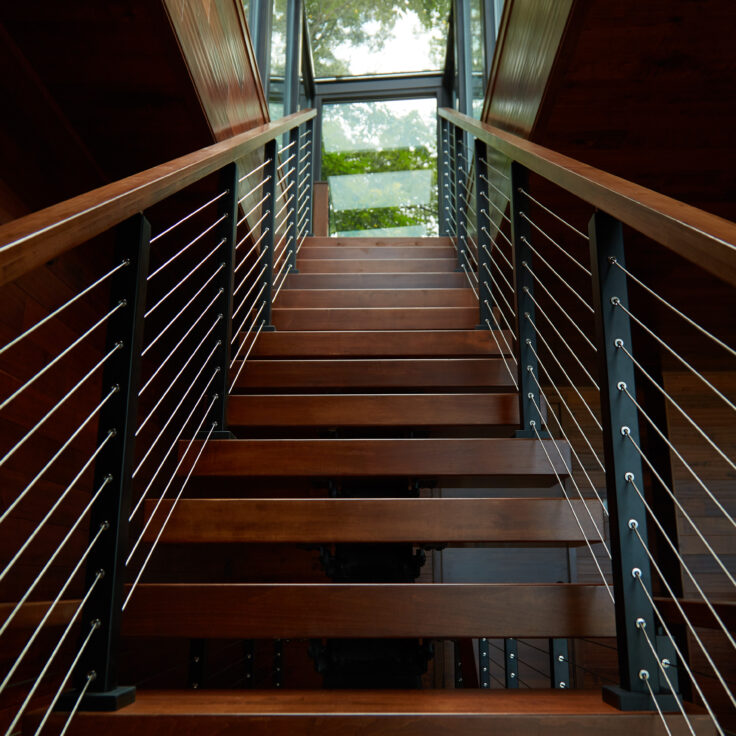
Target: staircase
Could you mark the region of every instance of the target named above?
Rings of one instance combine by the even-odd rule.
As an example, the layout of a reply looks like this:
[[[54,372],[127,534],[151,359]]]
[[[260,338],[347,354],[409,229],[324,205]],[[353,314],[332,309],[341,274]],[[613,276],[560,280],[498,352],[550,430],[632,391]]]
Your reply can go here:
[[[478,303],[462,272],[457,273],[455,252],[449,238],[399,239],[339,239],[308,237],[273,311],[275,331],[262,333],[229,401],[228,420],[235,439],[213,439],[189,453],[179,472],[186,475],[200,448],[203,452],[193,471],[202,496],[165,501],[158,518],[168,518],[160,543],[196,546],[219,543],[357,545],[400,545],[399,555],[412,545],[476,544],[573,546],[595,541],[604,525],[599,505],[571,502],[584,528],[579,527],[568,503],[553,487],[564,474],[568,448],[548,440],[513,437],[519,421],[519,401],[501,353],[487,331],[476,330]],[[126,637],[213,639],[443,639],[491,637],[567,638],[615,636],[613,608],[602,584],[455,584],[375,580],[305,583],[141,583],[124,613],[123,632]],[[139,689],[135,703],[114,713],[80,712],[70,726],[69,734],[322,734],[519,734],[663,734],[657,712],[623,713],[604,703],[599,690],[294,690],[164,691]],[[471,489],[539,488],[539,498],[519,497],[440,497],[446,483]],[[690,716],[701,733],[712,733],[698,714]],[[153,542],[160,529],[152,523],[145,538]],[[672,720],[673,733],[685,733],[685,724]],[[146,515],[153,513],[154,502],[146,501]]]

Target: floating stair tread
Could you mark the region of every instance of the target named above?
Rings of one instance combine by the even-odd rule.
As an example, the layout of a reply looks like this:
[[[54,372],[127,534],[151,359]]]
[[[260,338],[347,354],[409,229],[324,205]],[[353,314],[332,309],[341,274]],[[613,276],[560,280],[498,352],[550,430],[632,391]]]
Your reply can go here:
[[[207,638],[363,638],[538,637],[609,637],[615,635],[614,608],[605,587],[598,585],[563,584],[331,584],[139,584],[126,609],[123,624],[124,635],[132,636]]]
[[[589,502],[587,510],[582,501],[573,501],[574,515],[566,500],[538,498],[399,498],[365,499],[342,498],[338,499],[182,499],[177,503],[161,538],[162,543],[335,543],[346,542],[386,543],[397,542],[430,543],[461,543],[465,542],[583,544],[585,540],[575,519],[576,514],[590,542],[600,540],[592,518],[600,530],[604,528],[603,512],[598,501]],[[167,518],[173,502],[166,499],[156,513],[158,519]],[[148,527],[145,539],[152,542],[159,530],[155,522]],[[150,500],[144,505],[147,519],[154,512],[156,500]]]
[[[327,307],[332,308],[350,307],[354,308],[365,307],[405,307],[410,306],[431,307],[435,306],[446,307],[474,307],[477,311],[477,299],[470,288],[445,289],[352,289],[348,290],[338,289],[283,289],[278,300],[278,307],[305,308]]]
[[[384,289],[411,288],[464,288],[468,286],[467,278],[463,272],[381,273],[305,273],[290,274],[287,278],[284,289],[306,289],[310,288],[321,289],[353,289],[380,288]]]
[[[297,267],[299,274],[358,274],[362,273],[371,274],[398,273],[451,273],[456,271],[456,259],[451,257],[437,257],[435,258],[382,258],[324,259],[308,258],[299,260]]]
[[[232,427],[257,426],[436,426],[499,425],[513,427],[519,423],[518,395],[511,393],[469,394],[434,394],[339,394],[231,395],[228,401],[228,424]]]
[[[456,254],[451,245],[438,246],[434,245],[414,245],[400,246],[394,245],[376,246],[372,245],[356,246],[344,246],[340,247],[311,245],[313,246],[301,248],[299,254],[299,264],[312,259],[387,259],[398,258],[402,259],[413,258],[443,258],[456,259]]]
[[[497,733],[506,736],[529,736],[536,733],[551,736],[586,736],[591,733],[601,736],[657,736],[663,732],[658,713],[649,711],[629,712],[620,711],[603,702],[600,690],[383,690],[379,691],[323,690],[294,691],[190,690],[139,690],[134,703],[116,712],[79,712],[71,722],[69,736],[87,736],[91,734],[153,736],[176,733],[180,736],[222,736],[239,733],[258,736],[344,736],[351,733],[366,736],[486,736]],[[685,705],[698,736],[713,733],[713,727],[699,709]],[[64,712],[51,716],[50,729],[59,733],[68,715]],[[684,733],[678,729],[681,716],[669,718],[674,736]],[[29,725],[34,729],[44,712],[39,711],[28,718]]]
[[[446,236],[422,237],[388,237],[384,238],[366,237],[349,237],[309,236],[305,238],[301,251],[313,247],[329,247],[334,248],[349,247],[382,247],[386,246],[393,247],[401,246],[424,247],[428,246],[443,247],[449,247],[454,251],[451,238]]]
[[[196,476],[405,476],[484,476],[525,479],[545,486],[556,482],[550,461],[554,464],[554,470],[561,475],[566,475],[565,465],[550,440],[505,438],[463,439],[304,439],[210,440],[201,454],[194,470]],[[194,459],[199,456],[201,441],[180,442],[180,454],[192,446],[180,468],[180,473],[186,473]],[[569,467],[570,463],[568,447],[562,446],[562,456]]]
[[[269,361],[249,359],[238,379],[236,388],[253,389],[300,387],[313,389],[328,388],[379,388],[383,387],[444,389],[452,387],[463,388],[494,388],[507,391],[513,388],[512,379],[500,358],[484,358],[398,359],[331,360],[289,360]]]
[[[302,358],[413,357],[489,357],[499,355],[498,346],[485,330],[428,331],[395,331],[336,332],[322,331],[290,332],[261,332],[250,358]],[[503,331],[503,337],[511,344],[510,334]],[[500,344],[504,346],[504,339],[499,339]]]
[[[471,329],[479,323],[479,314],[477,306],[473,307],[342,307],[288,308],[274,307],[272,321],[277,330],[356,330]]]

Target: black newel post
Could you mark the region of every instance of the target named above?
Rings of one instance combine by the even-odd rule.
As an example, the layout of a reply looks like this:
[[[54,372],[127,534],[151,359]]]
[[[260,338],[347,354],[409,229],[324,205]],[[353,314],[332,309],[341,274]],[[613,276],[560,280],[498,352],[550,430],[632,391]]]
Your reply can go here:
[[[486,224],[488,210],[483,208],[481,203],[484,198],[487,202],[490,195],[484,163],[487,159],[487,147],[483,141],[476,139],[474,151],[477,215],[478,271],[479,317],[479,327],[484,328],[498,329],[493,312],[494,303],[492,290],[491,273],[492,266],[490,254],[493,246],[490,236],[490,232]]]
[[[267,250],[263,259],[265,268],[261,281],[262,292],[261,297],[265,304],[261,316],[264,326],[263,331],[273,331],[271,312],[272,308],[274,249],[276,244],[275,231],[276,198],[277,190],[277,169],[278,165],[276,140],[270,140],[265,147],[265,161],[269,162],[264,168],[264,176],[267,180],[264,186],[264,194],[265,200],[263,206],[266,210],[266,216],[262,225],[265,230],[265,235],[262,240],[261,247]]]
[[[290,273],[297,273],[296,264],[298,237],[297,229],[298,223],[299,193],[299,171],[301,158],[300,151],[300,129],[298,125],[289,131],[289,142],[292,146],[294,158],[293,167],[287,180],[292,187],[287,196],[287,202],[289,197],[293,195],[293,204],[287,208],[288,213],[287,224],[286,248],[287,268],[291,266]]]
[[[462,271],[469,268],[466,254],[467,248],[467,198],[465,190],[467,174],[465,143],[464,131],[459,126],[454,126],[454,139],[455,149],[454,172],[455,198],[455,215],[457,230],[457,270]]]

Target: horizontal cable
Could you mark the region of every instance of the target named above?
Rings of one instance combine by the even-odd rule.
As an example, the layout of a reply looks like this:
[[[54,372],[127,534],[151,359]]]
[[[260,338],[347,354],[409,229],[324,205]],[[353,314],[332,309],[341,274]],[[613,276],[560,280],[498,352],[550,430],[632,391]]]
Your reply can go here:
[[[291,160],[295,158],[296,154],[292,153],[291,155],[280,164],[277,167],[277,172],[281,171],[282,168],[288,164]]]
[[[0,523],[4,522],[13,510],[32,489],[45,473],[71,444],[97,414],[112,396],[119,391],[119,386],[113,386],[108,393],[61,446],[52,457],[34,477],[24,489],[10,504],[5,510],[0,517]]]
[[[282,255],[286,253],[289,245],[293,241],[294,237],[290,235],[288,239],[278,255],[276,255],[276,261],[278,262]],[[273,280],[274,286],[278,281],[288,260],[284,259],[281,264],[276,276]],[[288,228],[282,237],[282,241],[288,230]]]
[[[295,145],[296,141],[291,141],[291,142],[284,146],[278,149],[277,153],[280,155]]]
[[[649,682],[649,678],[650,676],[647,670],[643,669],[638,672],[639,679],[643,681],[649,693],[651,701],[653,702],[658,715],[664,727],[667,736],[673,736],[673,735],[666,718],[665,718],[661,707],[655,695]]]
[[[141,353],[141,358],[145,356],[163,336],[176,322],[181,316],[218,274],[222,270],[225,268],[225,264],[221,263],[208,279],[201,285],[197,291],[157,335]]]
[[[186,339],[191,333],[197,325],[206,315],[225,290],[220,288],[215,295],[168,354],[158,365],[156,369],[138,392],[138,397],[142,396],[145,391],[151,384],[159,373],[173,356]]]
[[[461,251],[463,256],[464,256],[468,266],[468,271],[478,285],[479,280],[477,275],[475,272],[475,267],[471,261],[468,255],[468,251],[466,247]]]
[[[534,431],[536,436],[539,441],[542,448],[561,488],[572,510],[572,504],[565,489],[564,484],[548,452],[536,427],[536,422],[531,419],[530,425]],[[597,559],[587,538],[577,516],[573,510],[574,515],[583,535],[592,557],[611,600],[615,604],[614,596]],[[553,440],[553,442],[557,447],[557,442]]]
[[[528,313],[524,313],[524,317],[532,326],[537,336],[542,342],[555,362],[558,366],[571,387],[573,389],[600,431],[603,431],[602,425],[588,403],[586,402],[560,361],[543,335],[537,327],[535,322],[531,319]],[[531,345],[529,340],[527,343],[532,351],[539,360],[536,350]]]
[[[270,213],[270,210],[266,210],[261,216],[239,241],[236,246],[236,251],[243,245],[248,238]],[[256,243],[260,241],[264,233],[269,231],[269,228],[265,227]],[[252,251],[255,246],[255,243],[249,250],[244,257],[246,257]]]
[[[648,423],[665,443],[673,454],[677,457],[696,482],[705,492],[717,507],[733,526],[736,526],[736,521],[733,517],[712,492],[665,434],[637,401],[635,397],[629,392],[628,388],[624,382],[619,382],[618,386],[620,391],[623,391],[642,416],[646,419]]]
[[[259,254],[256,258],[251,265],[250,269],[244,274],[240,281],[238,285],[233,292],[233,297],[237,296],[238,293],[241,289],[247,282],[248,278],[253,271],[258,265],[258,264],[268,252],[268,248],[266,247],[261,250]]]
[[[259,171],[272,162],[272,158],[268,158],[262,163],[246,174],[242,175],[239,179],[239,183],[241,183],[251,176]]]
[[[60,494],[54,503],[34,529],[28,534],[24,535],[23,542],[12,558],[6,565],[0,574],[0,581],[4,580],[7,575],[21,556],[31,544],[70,493],[74,488],[80,479],[92,464],[111,438],[115,436],[116,430],[109,430],[105,438],[86,461],[71,481]]]
[[[496,173],[504,179],[510,182],[510,177],[505,174],[499,169],[490,164],[487,160],[481,158],[481,162],[490,170],[494,171]]]
[[[229,392],[231,392],[237,383],[239,377],[246,363],[251,351],[255,344],[259,335],[265,324],[265,320],[262,320],[256,331],[250,345],[247,350],[241,362],[241,364],[229,388]],[[260,313],[265,303],[265,301],[256,316],[256,321]],[[244,339],[243,343],[245,343]]]
[[[499,330],[494,330],[487,317],[485,318],[485,322],[494,341],[508,373],[516,390],[518,391],[518,384],[517,379],[513,372],[510,368],[506,360],[505,355],[496,335]],[[513,354],[511,352],[509,356],[513,358]]]
[[[534,349],[530,346],[537,359],[539,367],[543,370],[560,400],[570,416],[593,457],[594,457],[602,472],[606,471],[603,463],[593,448],[591,442],[578,421],[576,416],[563,396],[553,379],[550,373],[542,362]]]
[[[504,273],[503,270],[498,267],[493,257],[492,251],[483,243],[482,248],[487,254],[495,271],[501,276],[505,284],[513,296],[516,293],[513,286]],[[516,315],[514,308],[507,302],[509,308],[512,315]],[[493,249],[497,251],[505,258],[503,254],[497,246]],[[499,288],[499,293],[502,293]]]
[[[48,322],[57,316],[70,306],[109,278],[119,270],[130,265],[130,260],[126,259],[90,285],[35,324],[16,337],[0,349],[0,355],[1,355]]]
[[[150,560],[164,530],[200,458],[215,427],[217,426],[217,422],[213,421],[206,437],[203,441],[199,451],[179,491],[172,504],[168,514],[155,539],[134,581],[122,606],[122,611],[126,608]],[[204,420],[212,406],[219,397],[216,393],[208,410],[199,426],[195,436],[200,432]],[[193,443],[190,441],[182,457],[184,459]]]
[[[221,247],[225,242],[224,238],[202,259],[157,302],[149,309],[145,312],[144,317],[146,319],[155,311],[173,294],[195,274]]]
[[[312,161],[308,160],[307,161],[303,167],[299,169],[298,175],[301,177],[301,175],[307,171],[311,166],[311,162]]]
[[[500,209],[486,193],[482,191],[481,194],[491,206],[495,210],[496,210],[507,223],[511,224],[510,218],[506,215],[504,211]]]
[[[117,342],[110,351],[77,382],[74,387],[67,392],[21,439],[11,448],[5,454],[0,461],[1,468],[5,463],[27,440],[31,438],[36,431],[72,396],[92,376],[103,366],[112,355],[123,347],[122,342]]]
[[[508,237],[490,218],[486,210],[481,208],[481,213],[486,215],[487,220],[493,225],[496,230],[497,234],[502,236],[503,238],[512,249],[513,245]],[[491,235],[485,227],[486,226],[482,226],[481,230],[486,233],[486,234],[491,241],[495,243],[495,237]]]
[[[238,228],[242,223],[246,221],[248,217],[252,214],[260,207],[269,199],[270,195],[271,194],[267,193],[254,205],[252,206],[250,210],[243,215],[237,222]]]
[[[170,454],[175,450],[181,437],[194,413],[207,393],[214,379],[222,369],[217,367],[204,387],[189,413],[182,423],[175,437],[162,457],[156,469],[152,475],[139,499],[129,515],[129,522],[133,519],[163,467]],[[157,442],[189,395],[215,351],[214,348],[204,362],[197,375],[184,394],[157,437]],[[153,446],[153,444],[136,469],[136,473],[146,460]]]
[[[182,248],[178,250],[166,261],[155,270],[147,275],[146,279],[149,281],[155,276],[179,257],[227,218],[228,214],[223,214],[213,223]]]
[[[277,220],[284,210],[290,203],[294,198],[294,194],[292,193],[276,213],[274,219]],[[288,189],[293,185],[293,181],[282,194],[285,196]],[[283,222],[275,229],[279,230],[278,229],[283,223]]]
[[[258,190],[271,180],[272,176],[269,174],[261,180],[244,195],[238,199],[238,205],[240,205],[248,198],[254,194]]]
[[[306,141],[305,143],[301,145],[299,149],[300,151],[311,145],[311,141]]]
[[[525,236],[521,236],[521,239],[530,249],[571,293],[577,298],[580,302],[591,314],[595,313],[594,309],[566,280],[543,256],[542,257]]]
[[[543,389],[536,375],[532,371],[531,375],[541,396],[549,409],[549,416],[553,417],[559,431],[567,443],[582,472],[585,476],[589,484],[603,511],[608,518],[609,512],[596,487],[573,445],[569,439],[554,408]]]
[[[552,294],[542,281],[538,277],[525,261],[521,264],[530,274],[536,283],[540,286],[560,312],[576,330],[593,351],[597,352],[597,348],[590,340],[582,329],[575,321],[572,317]]]
[[[472,280],[470,277],[468,269],[465,264],[459,264],[465,273],[466,276],[471,289],[475,295],[476,299],[480,299],[477,291],[473,284]]]
[[[535,309],[541,314],[567,349],[596,389],[600,392],[600,387],[578,356],[576,352],[565,339],[559,331],[553,322],[542,308],[534,297],[531,290],[527,286],[523,286],[523,290],[535,305]]]
[[[227,189],[220,193],[210,200],[191,212],[187,215],[170,226],[166,229],[150,239],[150,245],[153,245],[156,241],[170,232],[183,223],[203,210],[207,207],[230,193],[230,189]]]
[[[518,214],[524,219],[538,232],[543,236],[569,259],[589,276],[592,276],[592,272],[571,254],[561,245],[552,238],[540,227],[529,218],[523,211]]]
[[[648,334],[664,347],[717,395],[722,400],[733,410],[736,411],[736,405],[688,362],[655,333],[625,307],[621,303],[617,297],[613,297],[611,303],[615,306],[621,309],[643,329]]]
[[[500,335],[508,351],[510,357],[518,367],[518,363],[514,355],[514,353],[505,336],[503,330],[501,330]],[[504,320],[507,329],[513,336],[513,331],[512,331],[508,322],[505,316],[500,309],[499,312]],[[487,307],[492,314],[492,308],[488,300],[484,299],[484,303]],[[483,282],[485,286],[489,282]]]
[[[489,179],[484,175],[480,173],[480,178],[484,181],[491,187],[508,202],[510,202],[510,198],[508,194],[507,194],[499,188]]]
[[[5,409],[11,402],[32,385],[49,370],[81,343],[121,308],[127,305],[127,301],[124,299],[117,303],[117,305],[103,316],[54,358],[17,389],[0,404],[0,410]]]
[[[238,329],[233,331],[233,335],[231,339],[231,346],[237,340],[239,331],[247,319],[248,314],[253,307],[255,303],[268,285],[266,281],[261,282],[261,278],[262,278],[268,268],[268,264],[264,264],[260,272],[249,289],[243,297],[240,304],[233,314],[232,319],[233,322],[238,313],[242,310],[246,303],[247,298],[256,286],[261,283],[261,287],[253,301],[250,304]]]
[[[292,264],[288,264],[287,269],[277,289],[272,298],[272,304],[275,303],[280,291],[284,284],[288,275],[292,268]]]
[[[223,314],[219,314],[214,321],[203,337],[166,388],[160,396],[154,406],[149,412],[145,418],[139,425],[135,432],[135,437],[138,437],[151,418],[187,368],[216,327],[223,318]]]
[[[494,287],[494,294],[501,297],[501,298],[508,309],[512,319],[515,317],[515,312],[503,292],[499,287],[491,271],[486,263],[484,261],[483,266],[491,279]],[[503,317],[508,329],[511,333],[513,340],[516,340],[516,335],[503,311],[499,309],[499,311]],[[483,284],[488,285],[488,281],[484,280]],[[496,304],[498,307],[498,301],[496,298]]]
[[[558,220],[558,221],[566,226],[585,240],[589,240],[589,236],[582,232],[562,218],[550,209],[537,200],[520,186],[517,190],[546,212]]]

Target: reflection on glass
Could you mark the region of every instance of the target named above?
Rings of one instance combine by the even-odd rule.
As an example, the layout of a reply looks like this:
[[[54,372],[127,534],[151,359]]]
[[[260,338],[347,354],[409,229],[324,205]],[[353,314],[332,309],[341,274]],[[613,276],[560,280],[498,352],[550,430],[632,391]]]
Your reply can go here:
[[[283,116],[283,91],[286,61],[286,14],[287,0],[273,0],[273,20],[271,40],[270,69],[270,76],[268,94],[269,113],[272,120]]]
[[[450,4],[450,0],[405,0],[398,9],[396,3],[384,0],[306,0],[305,7],[310,28],[316,77],[344,76],[442,70]]]
[[[472,71],[471,91],[472,99],[472,117],[479,119],[482,111],[484,92],[484,84],[485,52],[483,32],[482,9],[483,0],[471,0],[470,7],[470,28]]]
[[[432,99],[324,105],[323,117],[322,176],[329,180],[333,210],[330,223],[333,233],[372,234],[402,228],[401,233],[423,235],[437,234],[437,192],[436,101]]]

